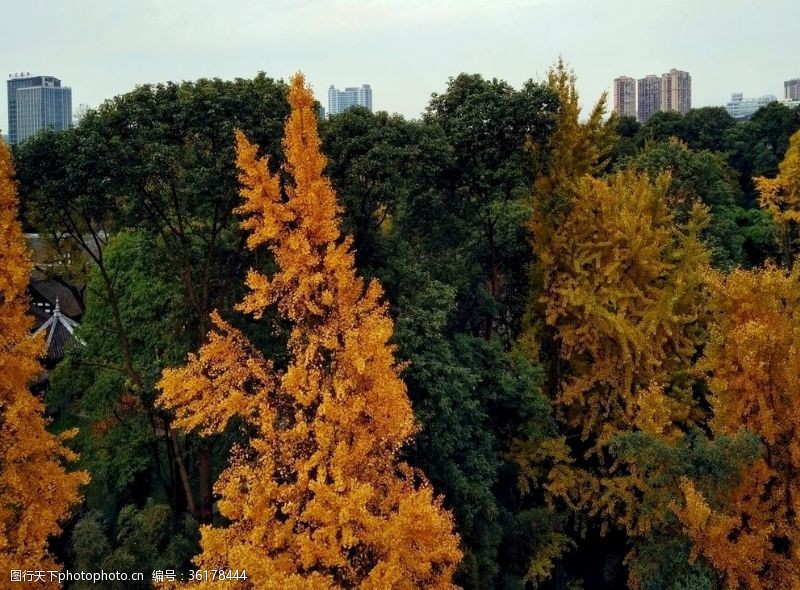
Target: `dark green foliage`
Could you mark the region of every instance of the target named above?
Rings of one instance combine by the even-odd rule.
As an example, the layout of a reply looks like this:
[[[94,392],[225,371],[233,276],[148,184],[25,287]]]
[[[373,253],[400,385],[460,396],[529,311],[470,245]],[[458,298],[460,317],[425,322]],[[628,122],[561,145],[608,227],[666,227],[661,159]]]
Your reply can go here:
[[[754,205],[757,198],[751,178],[758,176],[774,176],[788,146],[789,137],[800,127],[800,108],[790,108],[777,102],[773,102],[755,113],[748,121],[737,121],[730,117],[722,107],[707,107],[690,110],[685,116],[672,112],[660,112],[653,115],[640,129],[637,136],[637,144],[640,149],[648,142],[665,142],[673,137],[684,141],[691,149],[713,151],[724,155],[730,165],[738,174],[738,179],[745,198],[744,206]]]
[[[630,566],[630,571],[640,582],[640,590],[716,590],[721,588],[721,583],[714,570],[702,559],[690,564],[691,543],[687,538],[675,535],[671,534],[656,534],[646,543],[639,548],[635,559]]]
[[[529,81],[519,91],[497,79],[487,80],[478,75],[463,74],[450,80],[445,93],[433,95],[424,120],[442,130],[452,150],[453,158],[442,174],[440,189],[431,196],[414,195],[404,221],[407,239],[426,243],[429,250],[447,255],[439,269],[450,273],[445,281],[458,287],[459,322],[463,329],[488,338],[498,331],[507,339],[517,330],[527,291],[527,266],[531,253],[525,225],[530,216],[529,197],[534,171],[526,148],[532,142],[543,144],[555,128],[558,99],[552,90]]]
[[[612,149],[610,161],[612,166],[622,160],[635,156],[639,147],[638,143],[642,125],[633,117],[620,117],[617,119],[616,132],[618,139]]]
[[[176,363],[186,355],[194,340],[194,334],[188,330],[189,314],[183,305],[180,284],[162,263],[164,256],[162,242],[149,234],[123,232],[114,237],[105,249],[105,261],[115,281],[115,292],[137,373],[144,379],[142,396],[137,395],[136,387],[122,370],[122,350],[109,328],[113,325],[112,311],[97,267],[91,272],[86,298],[86,311],[76,334],[85,345],[75,348],[52,375],[49,402],[82,418],[86,424],[78,440],[82,463],[93,476],[86,493],[91,506],[107,508],[124,499],[141,502],[154,493],[174,497],[173,482],[169,473],[160,464],[167,459],[158,447],[157,427],[142,405],[152,404],[155,384],[163,368]]]
[[[640,131],[640,145],[643,145],[646,141],[657,142],[663,142],[668,140],[673,137],[684,140],[686,140],[686,128],[684,118],[681,114],[675,112],[661,111],[653,114],[642,127]]]
[[[397,322],[395,334],[401,357],[411,361],[404,375],[422,429],[415,439],[410,451],[412,461],[423,469],[454,511],[464,543],[465,555],[459,571],[458,581],[464,588],[489,588],[511,578],[520,580],[525,576],[530,557],[553,530],[555,516],[545,507],[524,502],[516,488],[516,468],[507,456],[511,440],[524,428],[530,437],[552,435],[555,425],[550,415],[550,404],[541,392],[542,372],[523,357],[509,356],[499,339],[489,340],[466,334],[455,334],[448,338],[448,321],[454,310],[454,289],[430,278],[422,265],[402,266],[403,290],[396,303]]]
[[[488,413],[482,399],[480,371],[460,357],[456,344],[445,337],[445,330],[454,305],[454,289],[429,278],[421,268],[410,268],[405,273],[417,271],[420,282],[408,282],[408,292],[397,300],[397,318],[395,337],[400,347],[400,356],[411,361],[404,374],[417,417],[423,427],[415,439],[410,458],[426,472],[436,489],[445,495],[449,506],[454,509],[464,543],[465,557],[460,569],[462,581],[469,588],[489,587],[498,571],[497,552],[502,536],[499,507],[493,491],[497,481],[502,460],[497,451],[497,438],[490,425]]]
[[[739,172],[741,185],[749,202],[756,204],[757,195],[752,181],[753,177],[764,176],[774,177],[778,169],[778,165],[783,158],[788,146],[789,137],[800,128],[800,107],[791,109],[779,103],[772,103],[757,112],[748,120],[728,130],[725,137],[725,149],[731,166]]]
[[[116,520],[110,522],[100,513],[87,513],[73,528],[71,549],[75,571],[94,572],[102,570],[109,572],[142,572],[145,577],[145,582],[105,582],[108,589],[151,588],[150,578],[153,571],[173,570],[177,576],[191,566],[188,559],[198,551],[199,533],[195,521],[187,516],[176,517],[167,505],[148,502],[141,510],[129,504],[120,510]],[[75,590],[85,590],[96,587],[92,582],[79,582],[66,586]]]
[[[671,445],[643,432],[632,432],[617,437],[610,449],[617,461],[634,466],[647,487],[638,506],[639,518],[654,518],[658,524],[650,534],[632,540],[632,553],[628,556],[630,573],[638,580],[643,590],[669,589],[678,590],[701,588],[721,588],[721,581],[706,561],[700,558],[693,562],[689,560],[690,543],[669,504],[682,502],[682,495],[678,486],[682,478],[689,478],[712,504],[716,508],[720,508],[719,499],[739,484],[742,467],[751,464],[762,455],[763,448],[757,436],[743,431],[732,437],[724,436],[711,440],[696,429],[685,435],[677,445]]]
[[[84,241],[99,265],[105,236],[125,228],[146,229],[164,241],[164,259],[182,284],[186,306],[193,310],[193,320],[199,339],[204,335],[208,312],[236,300],[230,288],[241,283],[241,276],[248,264],[237,222],[231,211],[240,201],[234,162],[233,129],[240,128],[279,164],[283,121],[288,111],[285,85],[261,74],[254,79],[225,82],[219,79],[136,87],[134,91],[114,98],[87,114],[78,127],[62,133],[45,132],[24,143],[16,153],[26,215],[40,231],[65,231]]]
[[[638,140],[640,148],[647,141],[653,141],[662,142],[674,137],[685,142],[693,149],[699,150],[722,151],[726,149],[726,133],[737,125],[736,120],[731,117],[723,107],[704,107],[690,110],[685,116],[675,112],[660,111],[654,114],[640,129],[638,133]]]
[[[394,223],[405,215],[407,206],[414,200],[424,201],[435,192],[439,177],[451,158],[451,150],[439,128],[416,121],[406,121],[403,117],[382,112],[374,114],[363,108],[351,108],[329,119],[321,126],[322,148],[329,160],[326,172],[332,180],[344,210],[343,231],[354,236],[354,246],[359,267],[366,270],[380,264],[387,256],[387,238]]]
[[[712,262],[721,269],[735,266],[760,264],[775,251],[772,236],[773,225],[768,216],[760,210],[746,209],[742,206],[743,196],[735,172],[720,154],[706,150],[696,151],[677,141],[657,143],[650,143],[636,156],[628,162],[638,170],[654,176],[662,172],[669,172],[672,178],[670,192],[673,210],[679,223],[685,222],[693,202],[698,200],[710,208],[711,220],[704,234],[706,243],[712,252]]]
[[[728,113],[724,107],[704,107],[690,110],[684,117],[683,138],[692,149],[720,152],[726,150],[725,134],[736,125],[736,121]]]

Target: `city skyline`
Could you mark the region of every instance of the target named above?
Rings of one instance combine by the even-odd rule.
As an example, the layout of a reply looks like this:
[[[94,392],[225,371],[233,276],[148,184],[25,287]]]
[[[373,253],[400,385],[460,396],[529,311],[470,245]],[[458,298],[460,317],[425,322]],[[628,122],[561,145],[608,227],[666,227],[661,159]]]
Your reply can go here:
[[[617,0],[598,3],[585,0],[513,0],[507,3],[445,0],[432,6],[417,0],[403,3],[373,0],[357,3],[347,0],[297,2],[240,0],[223,5],[203,0],[191,3],[186,0],[103,3],[98,0],[85,0],[80,11],[71,3],[15,3],[3,14],[12,22],[36,22],[46,41],[32,44],[25,27],[12,27],[0,40],[0,71],[56,72],[71,83],[74,102],[94,105],[143,83],[189,80],[205,77],[250,77],[263,70],[271,77],[284,79],[302,69],[323,105],[327,86],[339,80],[369,80],[378,101],[375,108],[418,118],[428,104],[431,93],[444,91],[448,78],[465,71],[503,79],[518,88],[528,78],[542,80],[561,54],[575,71],[584,107],[593,103],[606,90],[611,108],[612,80],[622,72],[663,72],[678,64],[694,77],[693,106],[724,105],[734,90],[749,96],[784,95],[783,82],[800,75],[788,57],[800,52],[800,41],[793,26],[800,18],[800,5],[787,0],[761,3],[656,1],[645,10]],[[0,109],[0,126],[7,134],[8,124],[5,109]],[[675,43],[674,30],[681,30],[681,43]],[[746,26],[747,43],[740,42]],[[5,87],[0,100],[6,104]]]
[[[613,111],[620,116],[634,117],[640,122],[645,122],[655,113],[659,111],[668,111],[686,114],[692,107],[692,79],[689,72],[673,68],[660,76],[649,74],[637,80],[628,76],[621,76],[614,79],[613,88]]]

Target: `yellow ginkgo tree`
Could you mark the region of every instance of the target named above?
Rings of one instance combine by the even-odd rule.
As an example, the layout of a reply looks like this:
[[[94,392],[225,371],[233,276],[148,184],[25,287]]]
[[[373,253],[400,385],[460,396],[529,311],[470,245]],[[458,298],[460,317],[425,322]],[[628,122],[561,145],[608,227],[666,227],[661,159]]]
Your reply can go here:
[[[708,373],[714,416],[710,426],[716,436],[734,435],[743,428],[757,435],[766,449],[762,458],[746,468],[739,486],[730,492],[723,507],[717,511],[689,479],[682,483],[686,502],[676,510],[694,543],[694,552],[707,558],[723,575],[728,588],[759,590],[800,590],[800,266],[789,272],[773,267],[755,271],[735,270],[729,276],[713,275],[711,309],[717,320],[699,367]]]
[[[79,487],[89,480],[84,472],[66,472],[64,464],[77,458],[63,443],[74,433],[70,431],[57,436],[47,432],[43,402],[29,391],[28,384],[43,371],[37,360],[42,353],[43,341],[29,337],[33,319],[27,314],[28,306],[27,288],[32,267],[20,224],[17,218],[18,206],[11,155],[4,143],[0,140],[0,573],[7,584],[11,570],[53,570],[57,567],[48,551],[48,538],[60,532],[60,524],[68,517],[71,507],[80,500]]]
[[[288,367],[279,371],[252,346],[245,335],[215,315],[208,341],[185,367],[164,371],[160,404],[176,412],[176,426],[206,434],[221,432],[235,418],[247,433],[248,443],[235,448],[215,488],[226,525],[202,528],[202,551],[195,561],[200,568],[247,570],[247,581],[209,582],[209,587],[291,588],[453,588],[452,576],[461,554],[451,515],[444,510],[423,475],[399,460],[398,453],[415,431],[413,413],[390,340],[394,328],[378,281],[367,284],[355,273],[351,239],[340,236],[338,199],[323,172],[326,161],[321,153],[312,95],[300,74],[293,78],[289,90],[291,114],[285,126],[283,175],[270,173],[267,162],[240,132],[237,136],[238,162],[244,203],[241,207],[250,250],[268,246],[279,268],[271,278],[252,270],[246,280],[250,291],[238,308],[260,320],[266,307],[272,305],[291,326]]]
[[[759,194],[759,203],[772,217],[778,228],[779,246],[784,256],[786,264],[791,264],[792,259],[797,253],[798,226],[800,228],[800,130],[791,136],[788,148],[783,160],[779,166],[779,174],[774,178],[759,177],[754,180]]]
[[[616,463],[611,448],[617,437],[636,429],[671,444],[679,440],[682,429],[702,418],[694,400],[689,372],[703,334],[705,319],[705,274],[710,256],[699,237],[708,213],[701,205],[694,207],[688,223],[682,227],[673,220],[667,201],[670,176],[653,177],[628,169],[600,179],[585,175],[574,183],[572,200],[547,242],[538,244],[537,253],[541,262],[541,322],[551,334],[553,360],[548,385],[556,415],[572,447],[570,461],[561,460],[550,473],[544,488],[553,496],[565,500],[570,507],[600,518],[604,530],[610,525],[624,529],[631,536],[646,535],[653,525],[654,514],[643,518],[638,501],[648,486],[636,472]],[[524,472],[536,473],[525,454],[516,457]]]

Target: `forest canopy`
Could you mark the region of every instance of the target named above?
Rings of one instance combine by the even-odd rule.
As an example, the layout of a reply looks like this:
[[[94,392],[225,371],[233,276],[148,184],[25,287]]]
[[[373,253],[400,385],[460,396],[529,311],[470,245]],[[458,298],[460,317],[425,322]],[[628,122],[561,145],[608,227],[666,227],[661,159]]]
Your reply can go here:
[[[67,131],[43,131],[10,151],[0,144],[0,320],[0,561],[5,569],[144,571],[146,580],[118,584],[119,588],[152,588],[156,571],[201,587],[260,588],[671,589],[800,589],[800,265],[800,111],[774,102],[743,122],[714,107],[656,114],[644,124],[606,113],[606,97],[578,97],[575,74],[560,60],[544,80],[519,86],[469,73],[452,77],[417,120],[356,107],[323,119],[301,74],[288,83],[266,77],[144,85],[104,103]],[[81,305],[72,342],[58,363],[48,364],[28,313],[32,273],[67,286]],[[42,264],[25,248],[23,230],[39,235],[64,256],[65,264]],[[198,569],[240,572],[229,580],[188,582]]]

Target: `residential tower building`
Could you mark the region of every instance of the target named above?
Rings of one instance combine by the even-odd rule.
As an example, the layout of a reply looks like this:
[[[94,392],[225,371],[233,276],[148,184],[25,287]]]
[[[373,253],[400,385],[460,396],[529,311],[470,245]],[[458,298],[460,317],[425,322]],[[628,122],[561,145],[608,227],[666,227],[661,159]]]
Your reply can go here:
[[[691,109],[691,75],[687,72],[678,70],[673,68],[669,72],[662,75],[661,84],[661,109],[665,111],[670,111],[685,114]]]
[[[789,101],[800,101],[800,78],[795,78],[784,82],[784,100]]]
[[[644,78],[638,80],[637,105],[638,105],[637,112],[639,122],[644,123],[655,113],[661,110],[661,102],[662,92],[661,90],[662,78],[655,75],[649,75]]]
[[[622,76],[614,79],[614,112],[621,117],[636,117],[637,110],[636,99],[636,79],[626,76]]]

